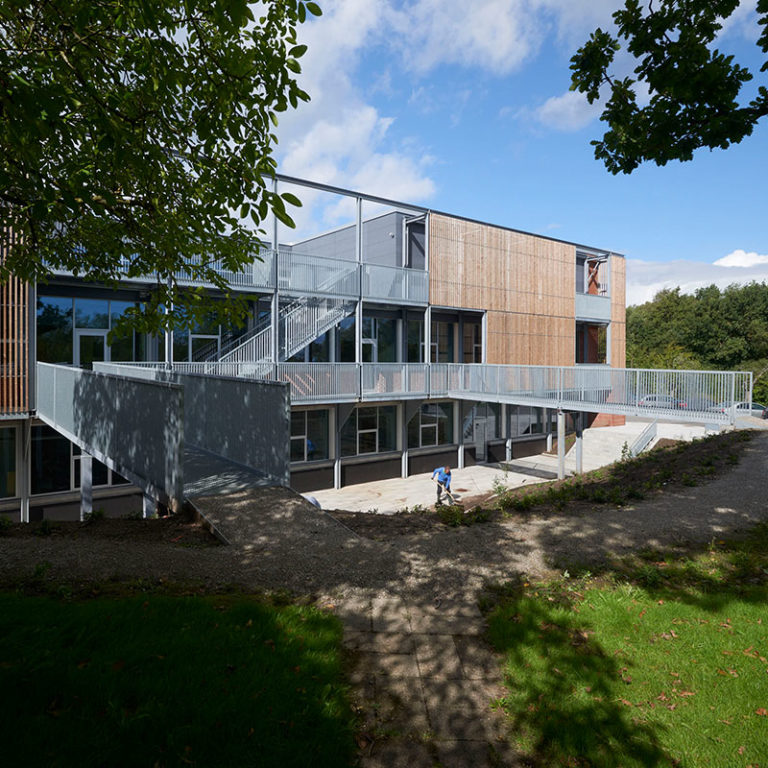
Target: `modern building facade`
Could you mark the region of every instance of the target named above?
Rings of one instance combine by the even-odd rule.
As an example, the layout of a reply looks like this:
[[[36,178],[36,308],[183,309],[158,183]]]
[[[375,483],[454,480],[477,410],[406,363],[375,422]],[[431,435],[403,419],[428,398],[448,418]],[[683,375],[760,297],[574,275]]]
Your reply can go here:
[[[228,276],[233,288],[248,296],[251,308],[249,327],[239,333],[216,325],[194,327],[167,340],[137,334],[109,343],[108,334],[119,315],[148,296],[155,278],[122,282],[119,291],[59,273],[45,285],[27,286],[14,279],[0,286],[0,513],[18,519],[78,517],[81,450],[35,416],[35,361],[107,370],[101,363],[149,364],[164,361],[169,348],[174,366],[203,373],[280,379],[291,383],[291,485],[301,491],[429,471],[438,464],[458,466],[540,452],[555,429],[556,411],[550,407],[454,396],[440,381],[449,365],[492,371],[495,366],[624,368],[625,358],[625,265],[621,254],[281,176],[277,182],[314,194],[331,194],[349,203],[356,213],[348,225],[285,244],[275,223],[272,241],[246,271]],[[93,461],[94,503],[110,514],[138,513],[142,509],[141,494],[124,477]],[[597,417],[605,424],[623,416]]]

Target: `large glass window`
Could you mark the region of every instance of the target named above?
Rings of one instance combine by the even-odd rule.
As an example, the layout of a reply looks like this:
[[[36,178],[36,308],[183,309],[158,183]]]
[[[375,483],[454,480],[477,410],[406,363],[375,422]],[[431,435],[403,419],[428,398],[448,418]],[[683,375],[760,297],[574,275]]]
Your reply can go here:
[[[432,349],[431,362],[436,363],[450,363],[455,362],[455,343],[454,339],[455,323],[451,322],[437,321],[433,321],[431,329],[432,336],[431,343]]]
[[[39,494],[70,491],[79,489],[81,484],[81,466],[82,457],[80,448],[48,426],[33,426],[31,432],[31,463],[30,470],[32,494]],[[112,472],[106,465],[92,458],[92,486],[124,485],[129,482],[116,472]]]
[[[0,498],[16,497],[16,427],[0,427]]]
[[[109,329],[109,301],[105,299],[95,299],[75,298],[75,323],[78,328]]]
[[[543,434],[556,429],[556,412],[552,411],[548,421],[546,417],[546,409],[526,406],[509,407],[510,428],[509,436],[512,437],[536,434]]]
[[[500,421],[501,405],[494,403],[480,403],[473,407],[465,414],[462,429],[464,443],[471,443],[475,442],[478,432],[478,425],[482,424],[482,432],[487,440],[495,439],[500,437]]]
[[[355,319],[352,315],[343,319],[338,326],[339,362],[355,362]]]
[[[71,364],[73,360],[73,299],[40,295],[37,300],[37,359],[42,362]]]
[[[293,411],[291,415],[291,461],[310,461],[328,459],[328,410],[309,410],[307,411]]]
[[[373,406],[371,407],[361,407],[355,410],[343,426],[341,430],[341,456],[349,456],[363,454],[379,453],[396,450],[397,444],[396,433],[396,406]]]
[[[33,426],[31,432],[31,490],[33,494],[47,493],[59,491],[69,491],[71,487],[71,444],[67,439],[48,426]]]
[[[423,321],[409,319],[407,323],[407,362],[412,363],[420,363],[424,362],[423,352],[424,334],[423,330],[424,326]]]
[[[423,405],[410,421],[408,425],[408,447],[413,448],[451,444],[453,440],[453,403],[429,403]]]
[[[462,343],[463,351],[463,363],[482,363],[482,328],[480,323],[470,323],[464,322],[463,327]]]

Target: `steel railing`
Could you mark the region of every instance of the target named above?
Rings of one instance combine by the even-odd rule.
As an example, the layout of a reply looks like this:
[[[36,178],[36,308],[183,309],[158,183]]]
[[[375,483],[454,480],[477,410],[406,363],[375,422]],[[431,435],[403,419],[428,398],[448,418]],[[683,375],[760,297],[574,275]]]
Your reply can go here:
[[[272,379],[290,383],[292,403],[308,403],[399,399],[407,397],[468,399],[576,411],[599,412],[663,419],[712,423],[733,423],[736,415],[735,402],[751,402],[752,374],[747,372],[651,370],[647,369],[614,369],[603,366],[556,367],[471,364],[356,363],[280,363],[231,361],[223,363],[175,363],[174,367],[184,371],[217,375]],[[164,363],[133,363],[125,366],[156,367]]]
[[[339,297],[394,301],[402,303],[426,304],[428,300],[428,273],[423,270],[384,265],[377,265],[296,252],[285,249],[262,249],[256,254],[252,263],[239,271],[228,270],[221,260],[207,262],[199,256],[188,259],[191,266],[205,263],[228,282],[233,288],[247,290],[253,289],[274,290],[276,281],[281,294],[326,294]],[[157,283],[161,278],[156,274],[134,274],[130,259],[122,259],[119,270],[126,279],[143,283]],[[174,272],[174,278],[180,285],[207,287],[213,287],[212,283],[193,276],[190,271],[182,268]],[[67,276],[72,273],[54,268],[53,274]],[[277,270],[273,267],[277,259]]]

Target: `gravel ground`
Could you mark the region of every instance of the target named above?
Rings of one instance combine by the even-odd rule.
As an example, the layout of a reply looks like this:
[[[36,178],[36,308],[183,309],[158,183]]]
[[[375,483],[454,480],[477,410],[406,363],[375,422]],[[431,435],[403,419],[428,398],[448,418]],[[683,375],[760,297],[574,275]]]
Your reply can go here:
[[[0,536],[0,580],[8,582],[43,571],[47,578],[78,581],[140,578],[216,586],[236,584],[255,589],[286,588],[305,595],[348,596],[360,590],[419,595],[426,599],[477,595],[485,582],[503,580],[520,573],[534,578],[550,575],[553,569],[598,563],[607,557],[649,547],[660,549],[706,542],[735,534],[768,517],[768,434],[760,434],[746,444],[739,464],[707,484],[664,493],[631,507],[611,508],[605,505],[577,514],[500,518],[463,528],[425,526],[423,530],[408,530],[383,541],[355,534],[347,525],[305,502],[300,496],[284,489],[256,489],[231,496],[198,500],[216,519],[232,545],[220,545],[193,525],[172,521],[97,521],[89,525],[55,526],[52,535],[35,535],[38,525],[14,527]]]

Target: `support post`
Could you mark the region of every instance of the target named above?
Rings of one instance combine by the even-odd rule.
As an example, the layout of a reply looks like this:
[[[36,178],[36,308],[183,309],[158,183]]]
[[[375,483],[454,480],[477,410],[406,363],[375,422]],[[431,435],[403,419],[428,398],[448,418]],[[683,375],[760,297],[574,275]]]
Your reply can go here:
[[[157,517],[157,505],[156,500],[147,494],[143,494],[142,499],[142,516],[144,519]]]
[[[20,504],[20,521],[27,523],[31,520],[29,519],[30,511],[30,482],[31,432],[31,419],[27,418],[23,423],[21,428],[22,434],[22,447],[21,472],[18,476],[21,487],[20,492],[21,503]]]
[[[512,460],[512,442],[511,438],[507,438],[505,445],[505,460],[508,462]]]
[[[562,409],[558,409],[557,416],[558,464],[558,479],[561,480],[565,478],[565,415]]]
[[[576,442],[575,447],[576,469],[576,474],[583,474],[583,419],[585,414],[582,412],[576,413],[575,424]]]
[[[546,448],[547,453],[551,453],[553,445],[553,438],[552,433],[550,430],[547,435]]]
[[[465,446],[463,442],[458,445],[457,468],[460,469],[464,469],[465,465]]]
[[[80,518],[81,522],[86,520],[92,513],[93,509],[92,504],[92,457],[83,451],[80,458],[80,475],[81,497]]]
[[[272,241],[272,271],[273,293],[271,299],[271,331],[270,335],[271,347],[271,361],[275,369],[275,379],[277,379],[276,367],[279,360],[279,257],[278,252],[279,246],[278,223],[277,217],[273,212]],[[277,194],[278,188],[278,182],[276,178],[273,181],[273,193]]]
[[[164,341],[165,349],[165,369],[173,369],[173,338],[174,336],[172,328],[168,326],[165,331]],[[166,305],[165,310],[166,316],[170,316],[173,310],[173,306],[171,303],[170,306]],[[170,292],[172,288],[172,278],[169,274],[167,280],[168,291]],[[170,323],[170,318],[166,321]]]

